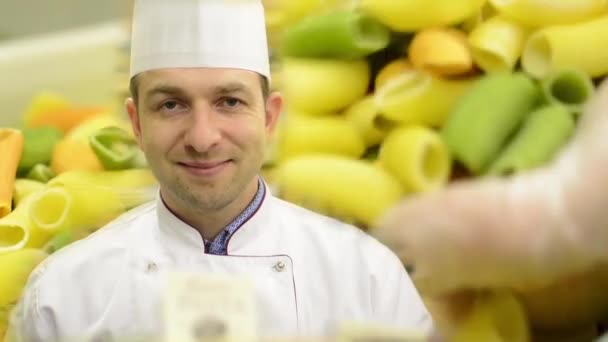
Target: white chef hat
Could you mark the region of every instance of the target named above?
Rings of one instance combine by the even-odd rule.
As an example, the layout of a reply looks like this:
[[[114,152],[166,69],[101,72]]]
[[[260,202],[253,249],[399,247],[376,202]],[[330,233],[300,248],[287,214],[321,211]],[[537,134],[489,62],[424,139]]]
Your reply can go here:
[[[264,10],[261,0],[135,0],[131,37],[130,77],[144,71],[162,68],[191,67],[236,68],[254,71],[270,79],[270,72]]]

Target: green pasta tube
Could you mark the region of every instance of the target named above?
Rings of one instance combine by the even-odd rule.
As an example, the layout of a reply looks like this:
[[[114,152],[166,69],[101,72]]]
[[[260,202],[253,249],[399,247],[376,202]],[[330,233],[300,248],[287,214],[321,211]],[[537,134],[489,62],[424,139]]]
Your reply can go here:
[[[557,1],[537,0],[489,0],[493,7],[501,14],[517,22],[530,27],[541,27],[565,24],[571,24],[592,19],[605,13],[608,8],[607,4],[605,0],[561,0]]]
[[[108,170],[117,170],[126,169],[134,167],[133,163],[136,155],[139,150],[137,143],[126,131],[120,128],[111,126],[107,127],[101,129],[91,136],[89,142],[92,149],[105,169]]]
[[[576,68],[586,73],[592,77],[600,76],[608,73],[608,49],[602,48],[608,45],[608,14],[594,20],[571,25],[551,26],[537,31],[531,35],[526,44],[522,56],[522,66],[527,73],[539,78],[544,77],[553,71],[565,68]]]
[[[496,157],[508,138],[517,128],[534,107],[541,101],[540,89],[532,80],[522,73],[515,73],[497,72],[485,76],[473,85],[470,89],[459,101],[443,126],[441,132],[452,154],[453,158],[461,163],[470,171],[475,174],[479,174],[486,169]]]
[[[45,126],[46,127],[34,128],[25,128],[22,130],[24,137],[24,143],[22,156],[19,163],[18,169],[18,173],[22,175],[26,174],[29,170],[37,164],[47,164],[50,162],[55,144],[62,138],[63,134],[61,131],[53,127]]]
[[[42,249],[47,253],[51,254],[68,245],[74,241],[74,233],[70,231],[60,231],[55,235],[46,243]]]
[[[35,166],[31,168],[26,177],[26,178],[44,183],[48,182],[48,181],[54,177],[55,177],[55,174],[48,165],[44,164],[36,164]]]
[[[378,158],[382,166],[400,181],[404,189],[409,192],[425,192],[437,189],[446,184],[449,178],[451,161],[448,150],[438,133],[432,129],[421,126],[403,126],[390,132],[381,145]]]
[[[411,69],[389,80],[377,90],[374,96],[374,100],[382,118],[403,124],[419,124],[437,127],[442,125],[458,100],[473,84],[473,79],[444,79],[420,70]]]
[[[346,11],[342,10],[319,15],[309,16],[287,29],[282,37],[281,50],[282,54],[295,57],[353,59],[363,58],[388,46],[390,39],[390,30],[375,20],[357,11]]]
[[[522,26],[511,20],[498,16],[489,19],[473,29],[468,38],[471,48],[474,61],[480,68],[486,72],[501,71],[512,71],[521,55],[527,34],[527,30]]]
[[[563,106],[555,105],[549,105],[536,110],[527,118],[522,127],[489,170],[489,174],[495,174],[505,175],[512,174],[538,167],[551,160],[559,151],[572,135],[575,129],[575,123],[572,114],[567,111]]]
[[[69,230],[62,230],[53,236],[42,248],[46,253],[51,254],[65,247],[70,244],[87,236],[90,232],[86,230],[75,231]]]
[[[549,75],[541,81],[544,98],[548,103],[555,104],[563,106],[572,113],[577,114],[581,113],[584,106],[590,99],[594,92],[594,86],[590,77],[582,72],[574,69],[567,69],[554,72]]]

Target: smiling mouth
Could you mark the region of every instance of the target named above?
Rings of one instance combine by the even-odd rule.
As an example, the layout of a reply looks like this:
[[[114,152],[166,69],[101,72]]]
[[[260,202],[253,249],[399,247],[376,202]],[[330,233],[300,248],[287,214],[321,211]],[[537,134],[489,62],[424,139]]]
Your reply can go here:
[[[205,170],[212,170],[223,166],[233,161],[229,159],[227,160],[222,161],[206,162],[178,162],[179,165],[185,167],[192,169]]]

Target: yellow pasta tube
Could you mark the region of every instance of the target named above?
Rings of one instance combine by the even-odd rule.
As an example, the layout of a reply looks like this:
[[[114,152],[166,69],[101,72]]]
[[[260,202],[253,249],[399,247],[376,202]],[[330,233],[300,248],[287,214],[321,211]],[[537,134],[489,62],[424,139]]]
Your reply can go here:
[[[144,168],[140,169],[129,169],[97,172],[83,171],[72,171],[61,174],[54,178],[48,183],[50,187],[54,187],[65,188],[69,193],[77,198],[81,196],[86,196],[86,192],[90,190],[92,195],[93,193],[100,198],[91,198],[91,203],[87,203],[88,199],[83,200],[82,205],[91,207],[94,213],[97,209],[94,206],[105,199],[110,198],[118,198],[121,207],[128,209],[139,205],[154,198],[158,183],[151,170]]]
[[[55,177],[48,182],[49,186],[72,184],[77,184],[85,187],[89,185],[112,188],[116,190],[123,190],[127,191],[158,184],[151,170],[146,168],[139,168],[137,169],[130,169],[109,171],[95,172],[78,170],[63,173]]]
[[[19,178],[15,180],[14,188],[14,192],[13,199],[15,206],[18,206],[24,198],[36,192],[41,190],[45,187],[45,183],[40,182],[35,180],[24,178]]]
[[[582,22],[599,16],[606,13],[608,7],[608,3],[604,0],[561,0],[557,1],[537,0],[489,0],[499,13],[529,27],[541,27]]]
[[[278,196],[282,198],[312,210],[352,223],[359,224],[361,228],[370,227],[391,207],[397,203],[403,194],[402,188],[397,180],[385,170],[366,161],[347,158],[339,156],[317,154],[301,156],[291,159],[278,166],[274,174],[274,183],[277,188]]]
[[[441,126],[444,122],[458,99],[473,83],[473,79],[456,79],[450,80],[437,77],[423,71],[412,69],[390,80],[382,87],[376,91],[374,98],[376,105],[380,112],[382,117],[388,120],[404,124],[417,124],[433,126]]]
[[[378,124],[379,112],[375,104],[373,97],[370,95],[360,100],[348,108],[344,113],[345,119],[352,124],[362,137],[365,143],[366,147],[369,147],[377,145],[383,140],[387,132]]]
[[[526,315],[523,307],[516,297],[512,293],[502,290],[485,293],[480,293],[473,304],[472,311],[459,323],[449,341],[458,342],[482,341],[487,342],[530,342],[529,327]]]
[[[478,11],[468,18],[463,21],[459,27],[466,32],[469,33],[479,25],[487,20],[492,17],[497,15],[496,9],[490,4],[487,1]]]
[[[381,70],[378,73],[374,81],[374,88],[377,89],[381,87],[385,84],[391,79],[403,73],[412,69],[413,67],[409,61],[405,58],[400,58],[394,60],[383,66]]]
[[[284,58],[281,63],[281,82],[287,108],[295,108],[310,114],[334,113],[347,107],[365,95],[369,86],[371,75],[369,63],[365,59],[348,60],[299,58]]]
[[[446,184],[449,178],[451,162],[447,146],[436,131],[420,126],[404,126],[391,131],[382,144],[379,153],[379,160],[381,165],[400,181],[406,191],[417,192],[425,192],[437,189]]]
[[[47,255],[44,251],[37,249],[23,249],[21,250],[9,253],[0,254],[0,279],[3,279],[0,283],[0,310],[12,305],[19,300],[28,278],[37,265],[45,259]]]
[[[498,16],[489,19],[479,25],[470,32],[468,39],[472,52],[473,59],[478,66],[486,72],[501,71],[512,71],[521,55],[527,36],[528,30],[521,25],[509,19]]]
[[[45,245],[51,237],[55,234],[62,228],[66,218],[68,210],[72,205],[73,198],[68,194],[57,189],[50,188],[46,188],[32,195],[32,200],[28,210],[30,219],[32,236],[27,244],[28,247],[39,248]]]
[[[359,4],[361,10],[367,13],[395,31],[402,32],[410,32],[429,27],[449,25],[460,22],[477,12],[484,4],[487,0],[423,0],[361,0]]]
[[[14,185],[18,166],[23,150],[24,139],[21,131],[16,129],[6,128],[1,128],[0,131],[0,211],[0,217],[6,216],[12,209],[12,201]]]
[[[4,222],[0,221],[0,243],[9,246],[17,245],[36,248],[43,247],[51,237],[61,231],[92,231],[107,223],[128,209],[150,200],[156,195],[156,182],[150,171],[145,169],[130,169],[128,170],[95,172],[79,171],[70,171],[56,177],[43,189],[27,196],[17,208],[18,214]],[[6,232],[6,237],[2,240],[2,231]]]
[[[29,216],[29,206],[31,202],[32,196],[28,196],[9,214],[7,216],[0,218],[0,254],[15,251],[24,248],[30,239],[32,232],[32,225]],[[34,232],[35,234],[40,232]]]
[[[602,48],[608,45],[608,14],[597,19],[577,24],[547,27],[532,34],[526,42],[522,56],[522,66],[526,72],[538,78],[547,76],[551,72],[564,68],[573,68],[581,70],[593,77],[600,76],[608,73],[608,49]]]
[[[343,117],[332,116],[326,117],[320,117],[308,116],[291,112],[285,121],[282,122],[277,135],[276,156],[278,160],[283,161],[300,155],[314,153],[320,153],[336,155],[341,155],[353,158],[358,158],[362,156],[365,150],[365,144],[362,137],[357,130],[354,125]]]
[[[62,186],[50,187],[39,193],[35,194],[29,210],[29,214],[32,224],[32,231],[40,230],[50,233],[46,235],[39,234],[32,237],[26,246],[38,248],[44,246],[51,236],[60,231],[68,230],[72,231],[95,230],[119,215],[126,210],[117,192],[110,189],[92,185],[86,188],[70,184]]]
[[[408,50],[408,57],[414,67],[426,70],[434,74],[442,76],[449,76],[465,74],[469,72],[473,69],[473,60],[470,49],[468,45],[466,33],[453,28],[428,28],[420,31],[415,35],[410,44]]]

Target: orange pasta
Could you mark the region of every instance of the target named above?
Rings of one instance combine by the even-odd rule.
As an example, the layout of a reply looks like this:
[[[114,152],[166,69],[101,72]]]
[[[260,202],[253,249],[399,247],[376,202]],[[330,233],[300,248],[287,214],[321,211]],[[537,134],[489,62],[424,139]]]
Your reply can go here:
[[[24,141],[22,132],[20,130],[9,128],[0,129],[0,163],[0,218],[11,212],[12,208],[12,200],[14,184],[18,165],[23,151],[23,145]]]

